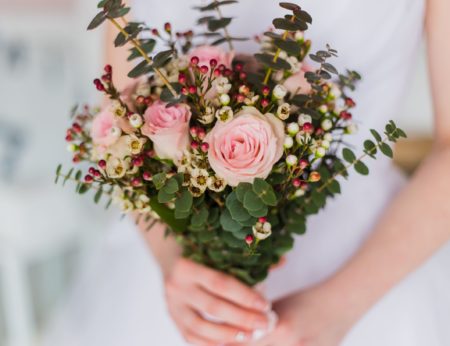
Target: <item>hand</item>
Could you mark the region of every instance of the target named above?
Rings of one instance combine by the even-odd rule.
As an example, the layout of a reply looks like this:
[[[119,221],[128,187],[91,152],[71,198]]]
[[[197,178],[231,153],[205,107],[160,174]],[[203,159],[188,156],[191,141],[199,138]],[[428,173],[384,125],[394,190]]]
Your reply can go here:
[[[335,346],[339,345],[351,326],[345,312],[340,310],[342,305],[333,303],[321,293],[312,288],[310,291],[301,292],[278,301],[274,305],[274,309],[278,315],[279,321],[274,331],[256,342],[251,342],[243,344],[232,343],[226,346]]]
[[[198,346],[213,346],[232,342],[250,340],[255,329],[267,329],[269,322],[266,314],[269,309],[270,305],[260,294],[231,277],[185,259],[179,259],[175,263],[170,273],[165,279],[166,297],[169,311],[177,326],[188,343]],[[215,323],[210,320],[205,319],[204,314],[215,318],[224,323]]]

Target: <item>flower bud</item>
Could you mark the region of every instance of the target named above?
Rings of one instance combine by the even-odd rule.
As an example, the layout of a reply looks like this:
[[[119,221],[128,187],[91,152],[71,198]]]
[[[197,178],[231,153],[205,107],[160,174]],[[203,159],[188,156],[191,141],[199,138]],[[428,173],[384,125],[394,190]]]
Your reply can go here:
[[[308,168],[309,163],[306,159],[302,159],[300,160],[299,161],[299,165],[300,169],[304,170],[307,166]]]
[[[245,241],[247,245],[251,245],[254,241],[254,236],[252,235],[248,235],[245,237]]]
[[[330,147],[330,142],[326,140],[322,140],[321,145],[322,148],[329,149]]]
[[[315,153],[315,157],[317,158],[321,158],[325,156],[326,154],[326,149],[322,147],[320,147],[316,149]]]
[[[298,162],[298,158],[294,155],[288,155],[286,158],[286,162],[288,166],[293,166],[297,164]]]
[[[281,120],[285,120],[289,118],[291,109],[290,104],[286,103],[284,103],[280,105],[277,110],[277,115]]]
[[[325,131],[329,131],[333,126],[333,124],[331,120],[329,119],[324,119],[321,123],[321,128]]]
[[[325,105],[321,105],[319,108],[319,110],[320,112],[325,114],[326,113],[328,112],[328,107]]]
[[[221,94],[220,97],[220,101],[223,106],[227,106],[230,102],[230,96],[227,94]]]
[[[277,85],[276,85],[273,91],[273,96],[277,99],[282,99],[286,96],[287,92],[287,90],[285,86],[279,84]]]
[[[132,114],[129,118],[129,121],[132,127],[136,128],[140,128],[142,126],[143,122],[142,118],[139,114],[135,113],[136,114]]]
[[[310,115],[304,114],[300,114],[298,118],[298,123],[301,127],[302,126],[306,123],[312,123],[312,117]]]
[[[286,136],[284,140],[284,144],[283,145],[285,149],[289,149],[293,147],[294,143],[294,141],[292,137],[290,136]]]
[[[324,140],[329,142],[331,143],[333,141],[333,137],[331,133],[326,133],[323,138],[324,138]]]
[[[356,134],[358,131],[358,127],[357,125],[353,123],[346,127],[345,132],[348,134]]]
[[[311,172],[308,180],[310,181],[308,182],[316,182],[320,181],[321,177],[320,173],[319,173],[315,171],[314,171],[312,172]]]
[[[293,122],[293,123],[288,124],[287,129],[289,135],[294,136],[300,131],[300,127],[299,127],[298,123]]]

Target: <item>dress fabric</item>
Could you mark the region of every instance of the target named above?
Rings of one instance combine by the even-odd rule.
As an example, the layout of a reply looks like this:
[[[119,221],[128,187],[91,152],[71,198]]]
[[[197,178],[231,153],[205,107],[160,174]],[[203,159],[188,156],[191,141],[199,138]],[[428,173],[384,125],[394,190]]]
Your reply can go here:
[[[100,249],[96,250],[93,260],[74,293],[71,301],[46,339],[45,345],[86,346],[107,345],[111,346],[186,345],[166,311],[163,290],[158,268],[132,222],[124,221],[114,224]],[[396,118],[415,62],[422,36],[425,6],[424,0],[380,0],[376,1],[346,0],[302,0],[302,7],[313,16],[313,25],[305,35],[313,40],[313,51],[323,48],[327,42],[339,51],[339,58],[332,62],[342,71],[347,67],[358,71],[364,76],[354,97],[358,105],[354,113],[360,124],[360,132],[350,141],[359,146],[369,135],[369,128],[382,129],[387,120]],[[267,296],[274,299],[315,284],[333,274],[351,257],[370,233],[389,202],[407,181],[388,160],[380,158],[370,163],[371,175],[365,178],[352,173],[350,181],[342,183],[342,195],[329,202],[325,210],[308,220],[308,232],[296,239],[294,250],[287,255],[287,264],[271,273],[266,283]],[[354,327],[343,342],[342,346],[450,346],[450,330],[447,325],[450,320],[450,277],[447,272],[450,261],[450,244],[384,296]],[[239,4],[224,8],[225,14],[236,18],[229,31],[234,35],[251,37],[268,29],[274,16],[285,12],[278,7],[278,1],[260,0],[241,0]],[[176,30],[188,30],[200,15],[191,8],[197,1],[173,0],[163,2],[155,0],[135,0],[134,9],[140,19],[155,27],[160,27],[169,20]],[[254,52],[257,47],[255,43],[237,43],[237,51]]]

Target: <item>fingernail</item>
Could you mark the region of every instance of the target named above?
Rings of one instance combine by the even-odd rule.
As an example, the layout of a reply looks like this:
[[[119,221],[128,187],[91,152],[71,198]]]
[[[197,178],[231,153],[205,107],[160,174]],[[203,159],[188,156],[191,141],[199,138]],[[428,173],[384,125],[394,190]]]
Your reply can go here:
[[[242,331],[241,331],[237,333],[235,339],[236,342],[242,342],[247,341],[251,339],[251,335],[248,334]]]

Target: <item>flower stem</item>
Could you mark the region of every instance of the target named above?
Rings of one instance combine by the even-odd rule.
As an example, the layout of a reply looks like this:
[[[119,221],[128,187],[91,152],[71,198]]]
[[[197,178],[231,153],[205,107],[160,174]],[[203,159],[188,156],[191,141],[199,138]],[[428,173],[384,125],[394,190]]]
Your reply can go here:
[[[222,29],[224,30],[225,37],[231,51],[235,49],[234,48],[232,42],[231,37],[226,26]],[[223,19],[222,11],[221,10],[219,5],[218,7],[218,1],[216,0],[215,2],[217,6],[216,5],[216,10],[220,19]]]
[[[163,82],[169,90],[174,97],[178,97],[178,95],[176,91],[172,86],[165,75],[159,69],[154,67],[153,69],[158,76]],[[131,42],[144,59],[150,64],[152,64],[153,60],[148,56],[142,48],[138,40],[133,38],[129,39]],[[130,36],[124,29],[114,18],[108,17],[108,18],[113,25],[124,35],[127,40],[131,37]]]

